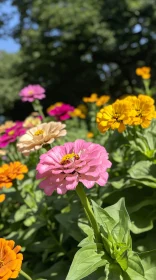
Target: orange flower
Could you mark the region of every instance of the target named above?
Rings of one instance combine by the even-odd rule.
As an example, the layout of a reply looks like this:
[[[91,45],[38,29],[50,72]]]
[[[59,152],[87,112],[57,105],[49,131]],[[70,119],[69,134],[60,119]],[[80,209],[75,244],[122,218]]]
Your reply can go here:
[[[87,134],[87,138],[93,138],[94,136],[95,135],[91,132],[88,132]]]
[[[108,95],[103,95],[99,97],[96,103],[96,104],[98,107],[102,106],[107,103],[110,99],[110,96]]]
[[[144,67],[146,66],[139,68],[136,69],[136,75],[140,76],[144,79],[149,79],[151,76],[150,71],[151,73],[151,68],[149,67]]]
[[[0,194],[0,203],[2,203],[5,199],[6,198],[5,194]]]
[[[28,171],[28,169],[26,165],[24,165],[17,161],[18,162],[12,162],[8,164],[3,164],[0,168],[0,188],[4,187],[9,188],[13,185],[13,180],[15,179],[22,180],[24,178],[24,174],[22,173],[27,173]]]
[[[23,258],[23,255],[20,253],[18,252],[21,250],[21,246],[19,246],[17,245],[14,249],[15,242],[12,240],[6,240],[2,238],[0,238],[0,280],[7,280],[11,278],[13,279],[17,278],[21,269],[22,262]]]
[[[83,100],[85,103],[92,103],[97,102],[98,99],[98,95],[96,93],[92,93],[90,97],[84,97]]]

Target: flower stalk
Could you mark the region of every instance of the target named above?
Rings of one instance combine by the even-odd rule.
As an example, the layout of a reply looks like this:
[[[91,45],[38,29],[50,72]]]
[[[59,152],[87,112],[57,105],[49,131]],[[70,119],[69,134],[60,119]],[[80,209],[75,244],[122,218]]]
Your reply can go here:
[[[32,280],[32,278],[22,270],[21,269],[20,273],[23,277],[29,280]]]
[[[93,211],[89,201],[84,190],[83,185],[79,184],[76,188],[76,192],[84,208],[85,212],[90,224],[93,229],[95,236],[96,241],[100,243],[101,242],[101,238],[98,227]]]

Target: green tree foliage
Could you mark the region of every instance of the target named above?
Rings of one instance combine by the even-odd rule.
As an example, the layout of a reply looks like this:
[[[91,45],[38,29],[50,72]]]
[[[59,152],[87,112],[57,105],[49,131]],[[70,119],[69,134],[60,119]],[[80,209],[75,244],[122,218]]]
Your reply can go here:
[[[114,95],[119,95],[124,91],[132,92],[136,84],[135,70],[138,60],[140,65],[144,63],[153,67],[155,63],[154,57],[155,55],[155,38],[156,8],[153,4],[153,0],[146,1],[136,0],[128,1],[130,0],[98,0],[79,0],[75,1],[71,0],[44,0],[25,1],[14,0],[13,4],[17,6],[20,14],[20,23],[15,32],[15,37],[19,39],[21,44],[23,57],[22,68],[25,75],[25,83],[38,82],[45,86],[48,90],[48,95],[51,100],[67,100],[71,102],[79,101],[79,98],[94,91],[98,91],[99,93],[108,92]]]
[[[0,114],[4,113],[6,109],[12,108],[15,100],[18,99],[18,93],[22,86],[22,81],[17,75],[16,70],[17,66],[20,61],[20,57],[19,54],[8,54],[4,52],[1,52],[0,55]]]

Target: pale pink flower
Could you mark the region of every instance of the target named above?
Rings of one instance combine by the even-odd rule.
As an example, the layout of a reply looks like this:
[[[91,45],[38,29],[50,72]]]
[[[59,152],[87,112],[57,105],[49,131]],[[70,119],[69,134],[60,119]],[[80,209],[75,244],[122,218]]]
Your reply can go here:
[[[39,85],[28,85],[28,86],[23,88],[20,92],[19,94],[22,100],[22,101],[26,102],[24,101],[33,102],[35,100],[40,100],[44,98],[45,98],[45,89]]]
[[[56,146],[54,147],[46,153],[41,155],[39,164],[37,166],[37,179],[44,179],[40,184],[40,188],[44,189],[44,192],[50,196],[55,190],[59,194],[63,194],[70,190],[74,190],[80,181],[84,186],[89,189],[93,187],[95,183],[99,184],[100,186],[104,186],[108,179],[108,174],[106,170],[111,167],[111,163],[108,159],[108,154],[105,149],[105,148],[98,144],[96,144],[79,139],[74,142],[70,142],[66,143],[62,146]]]

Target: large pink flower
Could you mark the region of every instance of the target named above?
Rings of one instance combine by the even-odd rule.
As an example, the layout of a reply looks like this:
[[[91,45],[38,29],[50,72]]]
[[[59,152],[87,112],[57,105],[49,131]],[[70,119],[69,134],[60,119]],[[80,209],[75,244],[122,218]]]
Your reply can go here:
[[[74,190],[80,181],[89,189],[93,187],[96,182],[98,184],[103,187],[106,183],[108,178],[108,174],[106,170],[111,167],[111,163],[108,159],[108,154],[105,149],[105,148],[98,144],[96,144],[82,140],[77,140],[74,142],[69,142],[61,146],[56,146],[43,155],[41,155],[39,164],[37,166],[37,179],[44,179],[40,184],[40,188],[44,189],[45,193],[50,196],[56,189],[58,194],[63,194],[70,190]]]
[[[72,106],[68,104],[63,103],[63,104],[57,106],[57,105],[54,107],[50,106],[48,109],[48,111],[47,111],[50,116],[53,116],[57,119],[55,120],[62,121],[66,120],[70,118],[71,118],[70,112],[73,112],[75,108]],[[49,108],[52,107],[52,109]]]
[[[28,86],[23,88],[20,92],[19,94],[21,97],[22,101],[27,101],[32,102],[37,99],[41,100],[41,99],[45,98],[45,89],[39,85],[28,85]]]
[[[24,133],[25,135],[26,130],[27,129],[23,128],[23,122],[17,121],[12,127],[5,130],[5,135],[4,133],[1,137],[0,135],[0,148],[4,148],[5,147],[10,143],[16,141],[17,137],[22,136]]]

